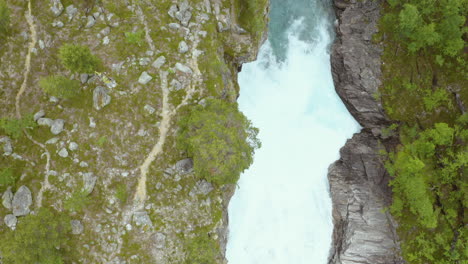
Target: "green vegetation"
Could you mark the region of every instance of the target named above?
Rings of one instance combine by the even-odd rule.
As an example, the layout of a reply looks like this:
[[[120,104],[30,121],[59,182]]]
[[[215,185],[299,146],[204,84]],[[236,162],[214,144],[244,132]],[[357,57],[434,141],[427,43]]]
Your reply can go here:
[[[71,80],[62,76],[50,76],[43,78],[39,81],[39,85],[44,91],[50,95],[60,98],[65,99],[69,99],[74,97],[78,95],[80,90],[80,85],[79,81],[75,80]]]
[[[7,135],[14,139],[18,139],[21,136],[24,129],[33,129],[38,126],[37,125],[34,121],[32,115],[28,115],[21,118],[22,119],[10,118],[1,118],[0,121],[0,131],[3,131]]]
[[[0,250],[2,253],[2,259],[3,263],[16,264],[32,263],[55,264],[64,263],[62,256],[63,251],[62,247],[66,241],[67,235],[71,228],[68,220],[65,216],[60,215],[49,209],[41,208],[36,215],[28,215],[20,220],[15,231],[7,231],[2,236],[0,243]]]
[[[64,203],[64,208],[70,211],[74,211],[78,212],[87,207],[91,203],[91,199],[85,191],[75,191],[70,198],[66,199]]]
[[[121,183],[117,185],[116,190],[116,198],[120,200],[122,204],[123,203],[126,203],[128,198],[127,185],[125,183]]]
[[[244,28],[251,33],[256,41],[258,41],[262,35],[266,27],[267,23],[267,19],[264,15],[269,2],[268,0],[235,0],[235,8],[238,19],[238,23]]]
[[[217,258],[219,250],[219,247],[215,240],[211,239],[207,234],[203,234],[203,235],[190,239],[186,242],[187,255],[185,263],[190,264],[214,264],[218,263]]]
[[[144,31],[142,30],[138,30],[140,31],[132,32],[125,32],[125,41],[129,44],[140,46],[141,46],[144,41]]]
[[[7,186],[14,185],[15,184],[18,177],[16,176],[11,168],[3,168],[1,169],[0,170],[0,186],[5,187],[3,186]]]
[[[89,47],[85,46],[70,44],[65,44],[59,48],[59,57],[62,63],[65,67],[73,72],[84,73],[94,73],[98,69],[100,64],[100,60],[95,56],[90,51]]]
[[[206,107],[200,105],[191,107],[191,112],[184,117],[179,123],[181,129],[177,139],[179,147],[187,151],[189,155],[193,157],[195,173],[200,177],[220,185],[230,183],[236,183],[239,177],[240,173],[249,167],[253,160],[253,154],[256,148],[260,147],[260,143],[257,137],[258,129],[253,127],[251,123],[238,109],[236,104],[232,104],[218,99],[211,99],[206,102]]]
[[[467,115],[462,115],[463,106],[467,106],[468,96],[467,54],[464,50],[466,33],[465,18],[468,8],[468,0],[418,1],[388,0],[384,5],[383,16],[380,22],[380,32],[373,40],[382,40],[384,45],[383,64],[383,84],[378,94],[388,116],[397,122],[382,133],[389,135],[398,132],[401,144],[388,157],[386,167],[393,179],[390,184],[393,189],[393,202],[389,209],[399,223],[398,234],[402,240],[401,247],[403,256],[407,262],[419,264],[430,263],[446,264],[451,263],[463,263],[468,257],[468,233],[465,227],[467,223],[466,210],[468,206],[468,147]]]
[[[4,40],[10,31],[10,11],[5,1],[4,0],[0,0],[0,44],[4,42],[3,40]]]

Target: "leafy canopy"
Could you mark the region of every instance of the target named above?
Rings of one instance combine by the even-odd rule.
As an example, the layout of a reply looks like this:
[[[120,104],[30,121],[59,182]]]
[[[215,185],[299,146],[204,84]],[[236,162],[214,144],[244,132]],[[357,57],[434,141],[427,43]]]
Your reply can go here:
[[[65,67],[73,72],[84,73],[93,73],[98,69],[100,62],[98,58],[91,53],[89,47],[85,46],[70,44],[65,44],[59,48],[59,57],[62,63]]]
[[[0,131],[3,130],[5,134],[13,138],[13,139],[17,139],[22,135],[23,129],[32,129],[36,127],[37,127],[36,121],[35,123],[32,115],[26,115],[20,119],[12,118],[1,118],[0,121]]]
[[[3,263],[16,264],[32,263],[51,264],[60,264],[64,263],[62,256],[63,246],[67,239],[67,235],[71,228],[67,218],[59,215],[49,209],[41,208],[36,215],[29,215],[20,219],[15,231],[8,230],[2,236],[0,243],[0,250],[2,253],[2,259]]]
[[[229,103],[219,99],[211,99],[206,101],[206,106],[199,105],[192,108],[191,112],[182,119],[179,124],[181,129],[178,138],[178,145],[194,158],[194,167],[195,173],[199,176],[217,184],[236,183],[240,174],[252,164],[255,149],[260,147],[260,143],[257,137],[258,129],[252,126],[251,122],[237,109],[237,105]]]
[[[56,76],[50,76],[43,78],[39,81],[39,86],[48,94],[59,98],[66,99],[72,98],[78,95],[80,90],[80,85],[79,81],[75,80],[71,80],[62,76]]]

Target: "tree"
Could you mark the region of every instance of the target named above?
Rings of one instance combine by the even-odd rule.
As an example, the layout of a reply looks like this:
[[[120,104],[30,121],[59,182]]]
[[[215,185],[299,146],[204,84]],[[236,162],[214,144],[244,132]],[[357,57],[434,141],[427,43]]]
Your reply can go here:
[[[84,73],[93,73],[98,69],[100,62],[98,58],[91,53],[89,47],[85,46],[70,44],[64,44],[59,51],[59,57],[62,63],[65,67],[73,72]]]
[[[0,250],[2,253],[2,259],[3,263],[14,264],[35,263],[48,264],[64,264],[62,256],[62,247],[66,241],[69,232],[71,227],[67,218],[56,213],[49,209],[41,208],[36,215],[29,215],[20,219],[15,231],[6,231],[3,237],[0,241]]]
[[[66,78],[62,76],[50,76],[43,78],[39,81],[39,85],[43,90],[45,92],[51,95],[59,98],[66,99],[72,98],[78,95],[80,90],[80,85],[79,81],[75,80],[71,80]]]
[[[181,129],[178,138],[178,145],[194,158],[194,167],[195,173],[199,176],[217,184],[235,183],[238,180],[240,173],[249,167],[253,161],[253,156],[255,149],[260,147],[260,143],[257,137],[258,129],[253,127],[251,123],[242,113],[238,111],[236,104],[232,104],[218,99],[209,99],[204,107],[200,105],[193,107],[191,113],[182,118],[179,124]]]
[[[2,43],[4,38],[6,38],[6,37],[10,30],[10,11],[5,1],[4,0],[0,0],[0,44]]]

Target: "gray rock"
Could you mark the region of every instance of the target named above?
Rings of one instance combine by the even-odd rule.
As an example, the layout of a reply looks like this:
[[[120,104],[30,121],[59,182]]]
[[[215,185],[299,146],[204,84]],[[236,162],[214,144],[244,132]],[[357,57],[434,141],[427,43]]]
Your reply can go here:
[[[54,120],[51,126],[50,130],[52,134],[56,135],[60,134],[63,130],[64,129],[64,125],[65,121],[61,119],[58,119]]]
[[[52,138],[46,141],[45,144],[54,144],[58,142],[59,138],[57,137],[53,137],[55,138]]]
[[[96,127],[96,123],[93,117],[89,117],[89,127],[94,128]]]
[[[30,211],[29,207],[32,203],[32,196],[31,192],[27,187],[23,185],[17,191],[14,195],[12,202],[13,211],[13,215],[18,216],[23,216],[28,215]]]
[[[2,204],[6,209],[11,210],[12,208],[13,192],[12,194],[11,187],[8,187],[7,189],[2,196]]]
[[[173,18],[175,18],[176,12],[178,12],[179,8],[178,10],[177,5],[176,6],[175,4],[171,6],[168,12],[169,16]]]
[[[69,145],[69,150],[74,151],[78,149],[78,144],[75,142],[70,142]]]
[[[184,53],[188,52],[189,50],[189,48],[186,42],[185,41],[181,41],[178,46],[178,49],[179,53],[183,54]]]
[[[150,64],[151,60],[150,58],[146,57],[142,58],[139,59],[139,63],[141,66],[145,66]]]
[[[380,78],[381,76],[381,63],[380,56],[382,52],[382,48],[368,40],[373,34],[377,32],[377,25],[380,14],[379,2],[366,1],[365,3],[361,4],[356,3],[352,4],[343,3],[346,7],[343,11],[339,11],[340,23],[337,29],[337,34],[340,39],[333,44],[331,58],[333,78],[337,93],[341,98],[350,112],[363,127],[373,128],[387,126],[389,122],[384,113],[381,103],[375,100],[373,95],[377,92],[381,84]],[[342,1],[334,1],[337,3]]]
[[[3,155],[8,156],[12,154],[13,152],[13,148],[10,137],[5,136],[0,138],[0,143],[3,143]]]
[[[152,223],[147,212],[145,211],[138,211],[133,214],[133,221],[134,221],[136,226],[152,226]]]
[[[55,16],[57,17],[61,15],[64,9],[64,7],[61,2],[60,0],[51,0],[52,4],[52,7],[51,5],[50,9]]]
[[[17,220],[16,216],[12,215],[14,214],[9,214],[4,217],[4,222],[6,225],[8,227],[13,230],[15,230],[17,224]]]
[[[148,83],[148,82],[152,80],[152,76],[150,76],[145,70],[140,76],[138,80],[139,83],[144,85]]]
[[[174,79],[170,82],[170,86],[171,90],[176,91],[178,91],[182,89],[183,88],[182,83],[181,84],[178,80]]]
[[[38,42],[40,49],[44,49],[45,48],[45,44],[43,40],[39,40]]]
[[[159,69],[166,61],[166,58],[163,56],[158,57],[154,62],[153,61],[152,67]]]
[[[181,25],[180,27],[180,24],[176,23],[172,23],[168,24],[168,27],[171,29],[176,30],[180,29]]]
[[[152,241],[155,248],[159,249],[163,249],[165,247],[166,241],[166,235],[165,235],[162,233],[158,232],[158,233],[152,235],[151,238]]]
[[[179,161],[175,164],[175,170],[180,174],[186,174],[192,172],[193,168],[193,161],[191,158],[187,158]]]
[[[41,126],[50,126],[48,127],[52,126],[52,125],[54,121],[52,119],[48,118],[39,118],[37,121],[38,125]]]
[[[49,101],[52,103],[58,103],[59,102],[59,98],[58,98],[54,96],[50,96]]]
[[[191,8],[188,3],[187,0],[179,5],[179,9],[175,14],[175,18],[178,19],[183,26],[188,26],[191,18],[192,17]]]
[[[61,148],[59,152],[58,153],[59,156],[64,158],[68,157],[69,154],[66,148]]]
[[[122,69],[124,62],[124,61],[121,62],[112,64],[111,66],[113,71],[118,72],[120,72],[121,68]]]
[[[94,17],[92,16],[88,16],[87,19],[87,23],[85,27],[88,28],[90,28],[95,25],[96,21]]]
[[[83,190],[86,194],[91,194],[94,189],[97,180],[97,176],[93,176],[95,175],[91,172],[86,172],[88,173],[82,173],[83,183],[84,183]]]
[[[84,227],[80,220],[71,220],[71,222],[72,234],[77,235],[82,234],[84,230]]]
[[[100,86],[98,86],[94,89],[93,94],[93,106],[96,110],[100,110],[104,107],[108,105],[111,101],[111,97],[112,96],[108,95],[108,89],[104,87]]]
[[[67,5],[66,12],[70,20],[77,14],[78,10],[74,5],[69,5],[68,7]]]
[[[89,166],[87,162],[83,161],[82,160],[79,164],[80,167],[85,168],[83,167],[88,167]]]
[[[110,42],[110,40],[108,36],[105,36],[102,41],[103,45],[108,45]]]
[[[109,28],[111,27],[107,27],[103,29],[100,31],[100,33],[101,35],[106,36],[109,34],[111,29]]]
[[[194,187],[190,192],[189,195],[193,197],[193,196],[198,195],[205,195],[205,196],[211,192],[214,188],[213,185],[205,180],[199,180]]]
[[[64,24],[63,22],[59,20],[54,20],[56,21],[53,21],[52,26],[54,27],[61,28],[65,25]]]
[[[43,110],[39,110],[41,111],[36,112],[33,117],[33,119],[36,123],[40,117],[41,118],[45,116],[45,111]]]
[[[153,107],[147,104],[147,105],[144,106],[144,110],[150,114],[151,114],[155,113],[156,109]]]
[[[191,74],[193,73],[190,67],[187,66],[180,63],[176,63],[175,66],[175,67],[177,70],[187,74]]]
[[[88,81],[89,75],[85,73],[81,74],[80,75],[80,80],[82,84],[84,84]]]

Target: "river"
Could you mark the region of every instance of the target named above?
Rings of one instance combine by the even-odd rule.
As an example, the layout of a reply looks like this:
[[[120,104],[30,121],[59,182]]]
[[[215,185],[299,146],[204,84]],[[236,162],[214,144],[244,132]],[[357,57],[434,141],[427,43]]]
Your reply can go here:
[[[325,0],[272,0],[269,29],[269,38],[261,48],[257,61],[244,65],[239,77],[241,90],[238,102],[241,109],[260,131],[262,146],[256,153],[253,165],[242,174],[236,191],[229,205],[229,236],[226,255],[230,264],[326,264],[329,252],[333,227],[331,214],[332,208],[327,179],[328,166],[339,158],[339,150],[352,135],[360,129],[335,92],[330,69],[330,46],[334,37],[331,3]]]

